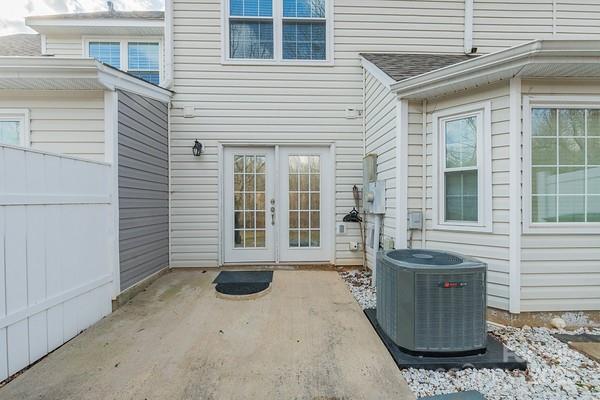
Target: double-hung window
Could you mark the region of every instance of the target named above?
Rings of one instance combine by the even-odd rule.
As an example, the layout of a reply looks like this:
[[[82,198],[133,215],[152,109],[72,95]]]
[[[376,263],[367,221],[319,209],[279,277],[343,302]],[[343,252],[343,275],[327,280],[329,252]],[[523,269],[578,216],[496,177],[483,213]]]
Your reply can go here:
[[[160,42],[156,41],[120,40],[94,40],[87,41],[87,54],[88,56],[106,64],[127,72],[130,74],[157,85],[160,83],[161,67],[161,55]]]
[[[151,42],[128,42],[128,72],[133,75],[157,85],[159,84],[160,77],[159,58],[159,44]]]
[[[437,192],[437,202],[434,210],[436,227],[442,229],[446,228],[487,231],[491,230],[491,183],[490,146],[489,103],[480,107],[462,110],[453,109],[440,112],[434,114],[434,121],[436,128],[434,143],[437,150],[435,185]]]
[[[121,51],[120,42],[95,41],[93,42],[89,42],[89,57],[94,58],[101,62],[120,69],[121,67]]]
[[[0,109],[0,144],[3,144],[19,146],[29,146],[29,114],[27,110],[16,109]]]
[[[328,30],[332,29],[329,19],[328,2],[333,0],[227,0],[227,21],[226,34],[227,40],[226,59],[233,60],[310,61],[327,61],[328,55]]]
[[[543,226],[562,225],[572,223],[600,223],[600,108],[570,107],[534,107],[530,111],[530,135],[528,142],[530,169],[530,219],[529,223]]]

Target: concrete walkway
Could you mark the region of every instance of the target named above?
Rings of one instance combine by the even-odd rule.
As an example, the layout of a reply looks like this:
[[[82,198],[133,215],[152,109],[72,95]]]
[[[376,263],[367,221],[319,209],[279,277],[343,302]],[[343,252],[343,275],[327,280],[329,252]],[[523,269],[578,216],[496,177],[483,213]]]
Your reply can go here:
[[[259,299],[244,301],[223,300],[216,297],[212,282],[217,273],[186,270],[166,274],[126,305],[47,357],[0,390],[0,399],[321,399],[414,399],[400,372],[337,273],[322,271],[275,271],[272,292]]]

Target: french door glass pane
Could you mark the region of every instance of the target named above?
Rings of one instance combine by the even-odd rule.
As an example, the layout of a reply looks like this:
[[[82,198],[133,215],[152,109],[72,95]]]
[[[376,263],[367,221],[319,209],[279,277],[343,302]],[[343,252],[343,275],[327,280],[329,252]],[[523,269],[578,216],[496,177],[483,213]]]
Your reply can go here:
[[[478,221],[478,195],[477,170],[445,172],[445,217],[446,221],[470,221],[468,222]]]
[[[292,155],[288,159],[289,205],[288,221],[289,229],[289,247],[298,248],[320,247],[320,207],[321,203],[320,182],[320,156],[302,156]],[[313,182],[319,182],[319,184],[313,184]]]
[[[532,194],[557,194],[557,167],[532,167],[532,185],[531,190]]]
[[[234,211],[234,246],[237,248],[264,248],[266,241],[266,225],[265,221],[266,211],[265,186],[266,178],[264,165],[266,161],[265,157],[261,155],[234,155]],[[257,182],[261,182],[260,186]]]
[[[273,58],[273,23],[269,21],[230,21],[230,58],[261,59],[269,59]]]
[[[0,121],[0,143],[4,144],[13,145],[19,145],[20,143],[21,125],[19,121]]]
[[[582,167],[560,167],[558,179],[559,183],[559,194],[585,194],[585,169]]]
[[[468,167],[477,166],[477,117],[472,117],[464,118],[457,120],[446,122],[445,130],[446,146],[446,168]]]
[[[587,136],[600,136],[600,110],[588,110],[587,125]]]

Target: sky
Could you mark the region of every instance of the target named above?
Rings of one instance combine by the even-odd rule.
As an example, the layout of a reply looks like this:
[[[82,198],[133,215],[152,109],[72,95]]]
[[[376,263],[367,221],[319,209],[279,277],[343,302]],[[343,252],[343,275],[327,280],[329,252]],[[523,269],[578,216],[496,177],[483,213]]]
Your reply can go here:
[[[106,0],[0,0],[0,35],[4,35],[18,33],[32,33],[33,31],[26,27],[24,23],[24,17],[31,15],[42,15],[60,13],[102,11],[107,9]],[[164,10],[164,0],[113,0],[114,6],[116,10],[130,11],[131,10]]]

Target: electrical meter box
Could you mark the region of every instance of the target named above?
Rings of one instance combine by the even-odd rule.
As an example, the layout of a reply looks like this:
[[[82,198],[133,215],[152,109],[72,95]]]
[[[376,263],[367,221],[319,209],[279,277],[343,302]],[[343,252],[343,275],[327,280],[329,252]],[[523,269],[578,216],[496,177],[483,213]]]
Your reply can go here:
[[[373,214],[385,214],[385,181],[377,181],[377,154],[369,154],[363,158],[363,207],[365,212]]]

